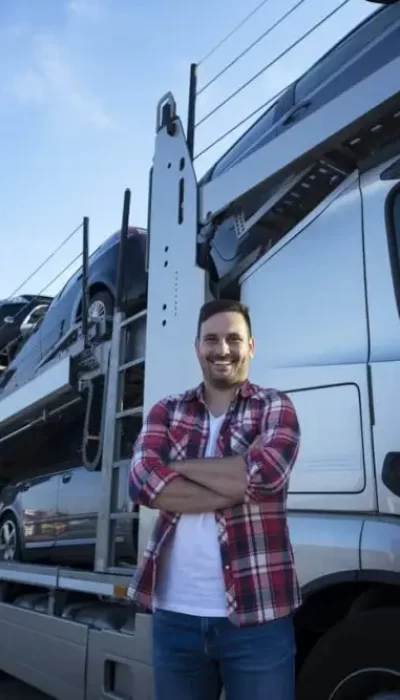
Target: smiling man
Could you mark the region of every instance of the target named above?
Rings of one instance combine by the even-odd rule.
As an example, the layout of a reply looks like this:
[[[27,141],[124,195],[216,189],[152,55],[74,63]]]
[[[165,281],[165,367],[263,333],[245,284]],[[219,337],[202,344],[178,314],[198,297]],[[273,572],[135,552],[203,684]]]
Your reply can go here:
[[[130,597],[153,612],[153,660],[156,700],[217,700],[223,684],[227,700],[294,700],[294,663],[295,649],[292,614],[301,601],[288,531],[286,505],[289,479],[299,448],[299,427],[293,404],[285,394],[249,383],[249,365],[255,349],[248,309],[237,301],[217,300],[205,304],[200,311],[195,347],[203,375],[201,385],[181,395],[160,400],[150,411],[134,449],[130,477],[130,493],[133,501],[160,511],[156,526],[129,591]]]

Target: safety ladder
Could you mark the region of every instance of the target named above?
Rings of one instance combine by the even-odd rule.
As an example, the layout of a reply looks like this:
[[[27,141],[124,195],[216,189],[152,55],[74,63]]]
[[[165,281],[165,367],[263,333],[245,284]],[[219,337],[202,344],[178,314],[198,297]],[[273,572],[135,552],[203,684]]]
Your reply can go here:
[[[144,375],[147,310],[142,310],[128,317],[123,308],[122,299],[124,291],[125,249],[129,224],[130,191],[126,189],[125,193],[120,242],[116,300],[105,390],[105,406],[103,418],[102,483],[96,535],[95,572],[122,574],[136,563],[138,540],[138,508],[131,505],[127,494],[128,486],[128,471],[133,444],[142,426],[144,395]],[[131,533],[132,551],[128,553],[128,565],[123,564],[119,555],[118,543],[123,540],[127,546],[127,532]],[[125,550],[121,555],[126,558]]]
[[[122,537],[121,524],[132,523],[132,544],[137,547],[138,511],[134,509],[126,509],[126,500],[128,471],[130,460],[126,450],[127,445],[131,447],[141,428],[143,411],[146,309],[126,319],[123,312],[117,311],[114,316],[113,331],[110,349],[106,394],[106,403],[104,423],[102,467],[102,489],[98,516],[95,561],[96,572],[123,573],[126,567],[117,564],[118,546],[118,539]],[[135,556],[134,549],[131,556]]]

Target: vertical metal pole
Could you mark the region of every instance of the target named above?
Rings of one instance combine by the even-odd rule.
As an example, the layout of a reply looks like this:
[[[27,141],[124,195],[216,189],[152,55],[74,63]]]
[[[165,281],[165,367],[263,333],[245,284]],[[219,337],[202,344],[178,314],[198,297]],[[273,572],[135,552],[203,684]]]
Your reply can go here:
[[[84,216],[83,223],[83,238],[82,261],[82,331],[85,347],[88,345],[88,317],[89,297],[89,293],[88,289],[89,285],[89,273],[88,269],[89,247],[89,218]]]
[[[147,211],[147,227],[146,246],[146,250],[145,267],[147,274],[149,271],[149,260],[150,246],[151,224],[151,216],[152,194],[153,167],[153,165],[150,169],[149,176],[148,204]]]
[[[194,153],[195,127],[196,100],[197,92],[197,64],[193,63],[190,67],[189,99],[188,106],[187,135],[187,145],[189,153],[193,160]]]
[[[119,407],[121,390],[121,383],[119,373],[119,369],[121,354],[121,345],[126,335],[121,325],[125,317],[122,307],[125,288],[125,253],[128,234],[131,192],[126,188],[124,198],[118,262],[116,299],[108,369],[105,390],[106,395],[104,424],[101,481],[101,492],[97,523],[95,557],[95,571],[103,572],[116,563],[111,560],[110,556],[114,550],[111,541],[114,529],[111,525],[110,516],[113,505],[113,484],[116,477],[116,467],[114,469],[116,437],[117,439],[116,413]]]
[[[124,198],[122,220],[120,236],[120,242],[118,263],[117,278],[116,305],[116,311],[123,311],[123,299],[125,288],[125,274],[126,270],[125,265],[125,254],[128,234],[130,210],[131,192],[129,189],[125,189]]]

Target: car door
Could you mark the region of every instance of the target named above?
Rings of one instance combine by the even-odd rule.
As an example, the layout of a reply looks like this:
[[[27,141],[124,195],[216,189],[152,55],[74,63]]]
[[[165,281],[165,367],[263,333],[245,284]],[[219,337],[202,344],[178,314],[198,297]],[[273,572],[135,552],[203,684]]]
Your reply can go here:
[[[293,103],[293,86],[289,86],[277,99],[273,104],[267,106],[266,110],[262,114],[257,120],[232,146],[203,178],[201,183],[217,177],[232,167],[276,137],[280,130],[279,123],[283,115],[289,110]]]
[[[293,107],[283,119],[283,128],[288,129],[296,123],[332,100],[390,61],[397,57],[400,40],[400,3],[396,3],[373,14],[346,36],[305,73],[295,84]]]
[[[52,473],[26,480],[20,485],[20,497],[21,527],[26,549],[35,555],[50,553],[55,544],[56,534],[58,493],[61,476],[57,473]]]
[[[57,527],[58,531],[56,546],[58,550],[66,550],[64,555],[59,551],[60,556],[68,555],[73,558],[79,557],[95,544],[97,520],[101,487],[101,471],[88,471],[85,467],[75,467],[64,471],[60,474],[60,487],[58,495],[57,518],[58,523]]]
[[[71,326],[72,313],[75,303],[76,298],[80,291],[80,282],[82,278],[82,271],[79,269],[68,281],[59,293],[53,300],[39,329],[42,359],[45,358],[63,336],[67,333]]]

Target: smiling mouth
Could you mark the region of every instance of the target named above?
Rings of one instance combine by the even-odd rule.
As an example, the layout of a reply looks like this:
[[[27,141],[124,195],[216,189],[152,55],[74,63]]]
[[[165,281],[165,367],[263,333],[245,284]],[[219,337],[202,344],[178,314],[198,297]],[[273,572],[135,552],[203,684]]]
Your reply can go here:
[[[233,367],[235,363],[232,361],[225,361],[213,360],[209,362],[212,366],[218,369],[224,369]]]

